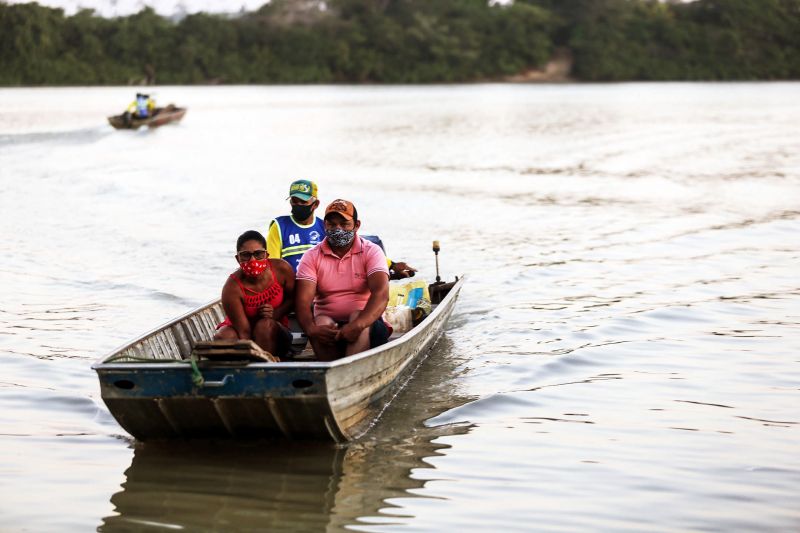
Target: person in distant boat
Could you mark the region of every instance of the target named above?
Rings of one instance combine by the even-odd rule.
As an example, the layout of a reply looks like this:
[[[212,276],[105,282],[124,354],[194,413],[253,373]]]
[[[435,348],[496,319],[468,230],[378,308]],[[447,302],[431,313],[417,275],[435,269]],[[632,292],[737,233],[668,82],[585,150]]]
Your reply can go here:
[[[271,257],[285,259],[292,267],[296,271],[303,254],[321,242],[325,234],[325,227],[322,219],[315,216],[315,210],[320,206],[317,184],[309,180],[295,180],[290,186],[288,199],[291,206],[291,215],[281,215],[270,222],[267,239],[267,248]],[[404,262],[397,262],[387,259],[391,279],[400,279],[414,276],[417,270]],[[382,242],[378,236],[367,235],[362,237],[380,246],[385,252]]]
[[[147,118],[153,115],[155,110],[155,102],[149,95],[141,93],[137,93],[135,99],[128,107],[125,112],[138,119]]]
[[[327,206],[324,219],[325,239],[304,254],[297,269],[295,308],[298,321],[309,338],[318,361],[328,361],[355,354],[386,343],[392,328],[381,319],[389,298],[389,273],[385,256],[379,246],[357,235],[361,224],[355,206],[347,200],[337,199]]]
[[[237,251],[235,258],[239,265],[239,269],[228,277],[223,287],[221,299],[226,315],[225,320],[217,326],[214,340],[242,340],[251,339],[263,349],[278,358],[286,355],[291,345],[292,335],[288,328],[288,315],[293,305],[295,281],[294,271],[285,260],[270,258],[266,248],[266,241],[261,233],[250,229],[237,238]]]

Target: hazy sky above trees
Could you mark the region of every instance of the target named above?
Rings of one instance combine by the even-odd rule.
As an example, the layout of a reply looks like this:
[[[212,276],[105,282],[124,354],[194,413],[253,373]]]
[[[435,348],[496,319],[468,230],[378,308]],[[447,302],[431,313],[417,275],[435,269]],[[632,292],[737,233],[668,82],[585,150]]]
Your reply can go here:
[[[71,15],[83,8],[93,9],[98,14],[107,17],[130,15],[139,12],[143,7],[150,6],[158,13],[166,17],[179,12],[194,13],[202,11],[207,12],[223,12],[234,13],[242,10],[253,11],[268,1],[266,0],[36,0],[40,5],[65,9],[66,15]],[[6,3],[26,3],[32,0],[6,0]]]

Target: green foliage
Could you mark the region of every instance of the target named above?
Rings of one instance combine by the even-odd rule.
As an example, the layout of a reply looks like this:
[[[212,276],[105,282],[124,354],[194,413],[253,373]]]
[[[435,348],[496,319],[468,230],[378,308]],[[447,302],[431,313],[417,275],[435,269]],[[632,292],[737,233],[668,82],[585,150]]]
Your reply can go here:
[[[221,83],[439,83],[497,79],[544,66],[557,48],[568,48],[574,58],[573,77],[586,81],[800,79],[800,0],[699,0],[692,2],[645,0],[518,0],[504,3],[471,0],[273,0],[255,12],[243,13],[234,18],[200,13],[173,23],[147,8],[131,16],[105,19],[86,9],[68,18],[63,11],[32,4],[5,4],[0,0],[0,85],[81,85],[141,83],[184,84]]]
[[[594,81],[635,80],[714,80],[797,79],[800,72],[800,0],[701,0],[691,3],[662,3],[655,0],[595,0],[569,28],[569,45],[575,56],[574,74],[580,79]]]

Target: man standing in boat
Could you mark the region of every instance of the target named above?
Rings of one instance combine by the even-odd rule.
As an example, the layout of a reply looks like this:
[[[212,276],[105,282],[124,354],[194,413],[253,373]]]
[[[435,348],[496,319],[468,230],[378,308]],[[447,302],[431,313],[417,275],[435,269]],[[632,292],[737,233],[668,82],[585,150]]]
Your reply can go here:
[[[291,215],[283,215],[271,220],[267,238],[267,247],[270,257],[284,259],[296,270],[304,253],[320,243],[325,234],[325,227],[321,218],[315,216],[315,211],[319,204],[317,183],[309,180],[296,180],[290,184],[289,197],[291,208]],[[387,259],[387,263],[391,279],[400,279],[414,276],[417,270],[404,262],[397,262]],[[379,238],[375,236],[363,236],[369,240],[383,248],[382,244]]]
[[[309,338],[318,360],[328,361],[355,354],[386,343],[391,332],[389,327],[381,317],[387,305],[389,293],[389,273],[385,256],[379,246],[357,235],[360,226],[355,205],[346,200],[336,199],[326,208],[324,223],[325,239],[304,254],[297,269],[295,310],[299,323]]]

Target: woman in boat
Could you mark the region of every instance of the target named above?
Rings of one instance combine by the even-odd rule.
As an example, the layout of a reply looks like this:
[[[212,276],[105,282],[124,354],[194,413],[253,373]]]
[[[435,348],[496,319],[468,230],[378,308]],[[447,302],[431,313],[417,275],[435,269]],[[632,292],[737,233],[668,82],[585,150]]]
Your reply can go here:
[[[250,229],[237,238],[237,252],[235,256],[240,268],[228,277],[223,287],[221,299],[226,315],[225,321],[218,325],[214,340],[253,340],[263,349],[277,357],[286,355],[291,345],[292,335],[288,328],[288,314],[293,306],[295,278],[293,268],[283,259],[271,259],[266,249],[266,241],[262,234]]]

